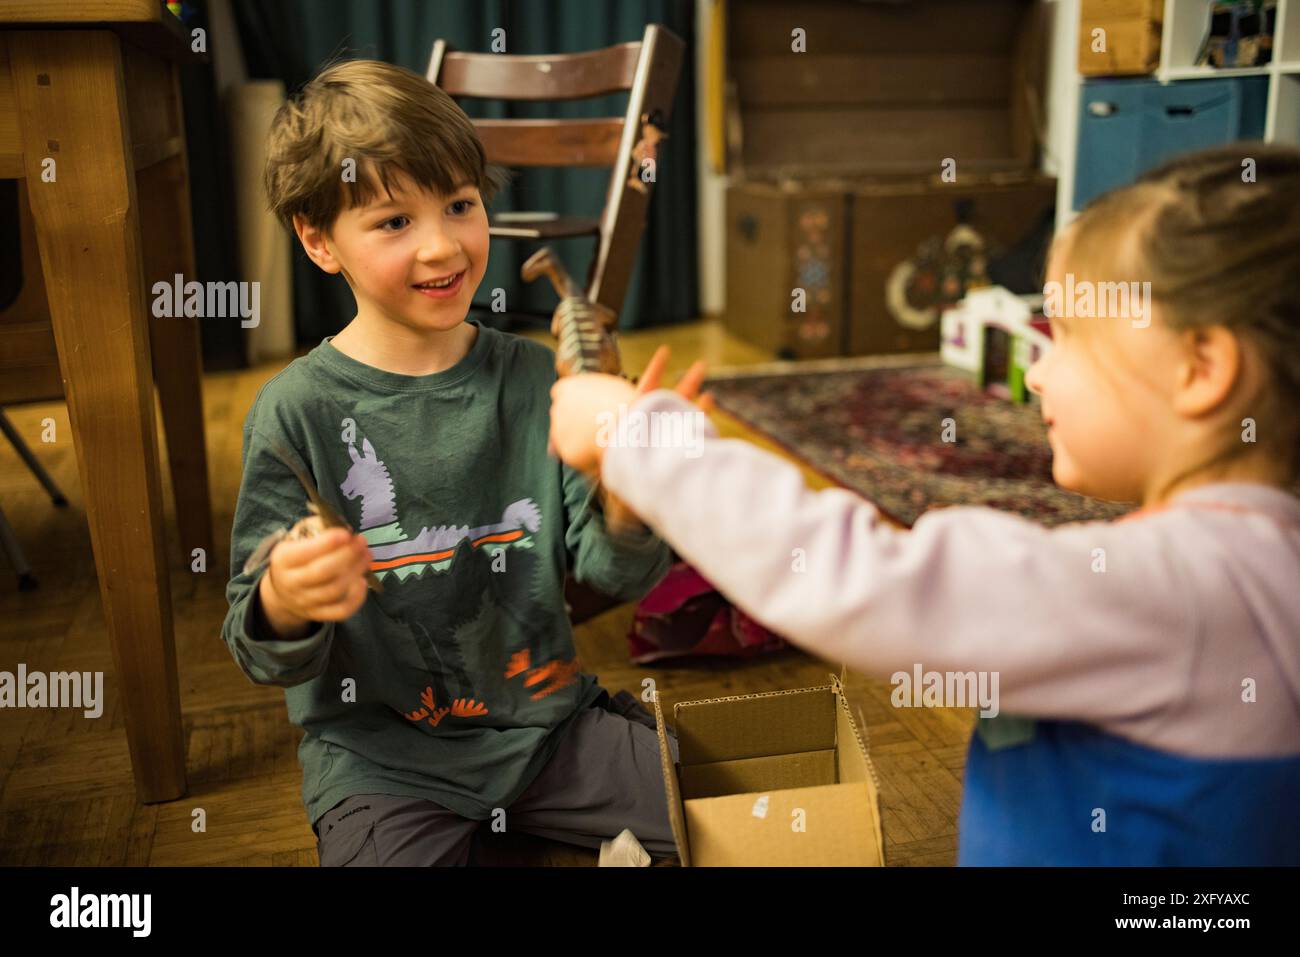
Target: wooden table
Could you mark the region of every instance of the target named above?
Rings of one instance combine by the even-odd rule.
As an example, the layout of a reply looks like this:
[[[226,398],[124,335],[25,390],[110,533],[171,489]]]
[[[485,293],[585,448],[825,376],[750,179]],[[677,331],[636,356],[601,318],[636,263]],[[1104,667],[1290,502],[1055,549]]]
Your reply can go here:
[[[41,278],[26,264],[27,287],[43,282],[47,314],[20,316],[0,340],[0,402],[31,399],[55,388],[67,398],[104,611],[113,652],[138,797],[146,803],[176,799],[186,789],[168,561],[190,563],[193,549],[202,548],[216,574],[200,386],[201,372],[197,319],[153,318],[149,291],[158,279],[196,278],[178,63],[192,57],[188,33],[158,0],[0,0],[0,178],[23,179],[38,244]],[[157,384],[176,500],[180,554],[168,555],[165,543],[153,390]],[[26,295],[25,303],[34,313],[40,296]],[[42,177],[53,159],[54,181]],[[52,338],[58,363],[48,353]]]

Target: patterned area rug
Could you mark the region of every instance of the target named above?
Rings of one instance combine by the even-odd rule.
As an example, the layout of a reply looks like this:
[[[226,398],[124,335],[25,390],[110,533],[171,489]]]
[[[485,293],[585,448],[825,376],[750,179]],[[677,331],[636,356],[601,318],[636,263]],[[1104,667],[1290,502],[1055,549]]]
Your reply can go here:
[[[1020,405],[984,394],[968,377],[941,364],[937,357],[912,355],[790,363],[713,373],[707,385],[719,407],[840,485],[862,495],[899,522],[909,526],[926,510],[939,506],[980,505],[1017,513],[1047,525],[1118,518],[1133,508],[1089,498],[1057,488],[1051,477],[1051,453],[1037,405]],[[946,418],[955,429],[955,442],[942,441]]]

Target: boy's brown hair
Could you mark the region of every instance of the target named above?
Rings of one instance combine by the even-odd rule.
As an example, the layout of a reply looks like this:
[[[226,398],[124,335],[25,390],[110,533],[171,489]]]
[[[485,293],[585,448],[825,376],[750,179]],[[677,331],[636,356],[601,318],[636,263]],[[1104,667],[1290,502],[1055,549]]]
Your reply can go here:
[[[390,194],[394,173],[401,171],[420,187],[446,195],[465,185],[475,185],[487,202],[505,181],[504,171],[490,165],[471,121],[448,94],[409,69],[375,60],[349,60],[328,65],[280,107],[270,126],[264,180],[269,209],[292,232],[294,215],[301,215],[307,224],[328,233],[340,211],[370,202],[381,190]]]
[[[1164,323],[1176,330],[1215,325],[1227,327],[1254,346],[1269,368],[1272,378],[1268,407],[1258,419],[1260,440],[1271,437],[1294,475],[1300,474],[1300,277],[1300,147],[1249,142],[1190,153],[1175,158],[1141,176],[1136,183],[1105,194],[1088,205],[1071,225],[1071,254],[1105,264],[1108,271],[1151,282],[1151,298],[1162,305]]]

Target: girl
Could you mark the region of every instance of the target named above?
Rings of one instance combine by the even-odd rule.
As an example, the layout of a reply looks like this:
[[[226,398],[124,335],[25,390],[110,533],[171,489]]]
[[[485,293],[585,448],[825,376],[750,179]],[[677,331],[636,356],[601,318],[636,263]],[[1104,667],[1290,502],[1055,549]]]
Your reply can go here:
[[[1056,483],[1083,494],[1141,504],[1122,521],[1047,528],[1010,514],[965,506],[931,511],[904,532],[883,523],[875,507],[844,490],[809,491],[794,467],[741,441],[718,439],[714,430],[692,448],[602,446],[596,436],[612,414],[692,413],[699,368],[678,389],[635,396],[631,385],[609,376],[562,379],[553,388],[552,445],[565,462],[594,474],[747,613],[811,652],[881,677],[900,671],[997,672],[1002,715],[972,738],[965,773],[959,847],[960,864],[1300,864],[1300,502],[1289,492],[1300,463],[1300,149],[1240,144],[1178,159],[1093,203],[1055,241],[1048,261],[1049,284],[1150,283],[1149,314],[1107,315],[1105,295],[1056,304],[1053,347],[1027,376],[1047,426]]]

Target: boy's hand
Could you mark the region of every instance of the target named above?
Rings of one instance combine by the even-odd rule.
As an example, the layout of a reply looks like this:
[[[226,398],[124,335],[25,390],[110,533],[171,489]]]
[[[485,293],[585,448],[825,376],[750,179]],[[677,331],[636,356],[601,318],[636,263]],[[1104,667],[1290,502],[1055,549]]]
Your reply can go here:
[[[645,524],[639,515],[607,489],[602,489],[603,499],[603,509],[606,526],[612,532],[626,534],[644,532]]]
[[[560,378],[552,387],[550,449],[564,462],[584,474],[598,476],[605,448],[598,440],[602,428],[611,429],[616,426],[622,406],[627,407],[642,395],[659,388],[670,353],[668,346],[660,346],[635,386],[621,378],[602,374],[584,374]],[[711,395],[698,395],[707,368],[702,360],[692,365],[674,389],[686,399],[695,401],[701,410],[707,413],[714,407]]]
[[[267,570],[259,584],[259,595],[266,618],[278,637],[286,640],[305,636],[311,622],[342,621],[353,615],[365,601],[367,589],[366,575],[371,557],[365,537],[340,528],[330,528],[315,536],[299,540],[284,539],[272,549]]]

